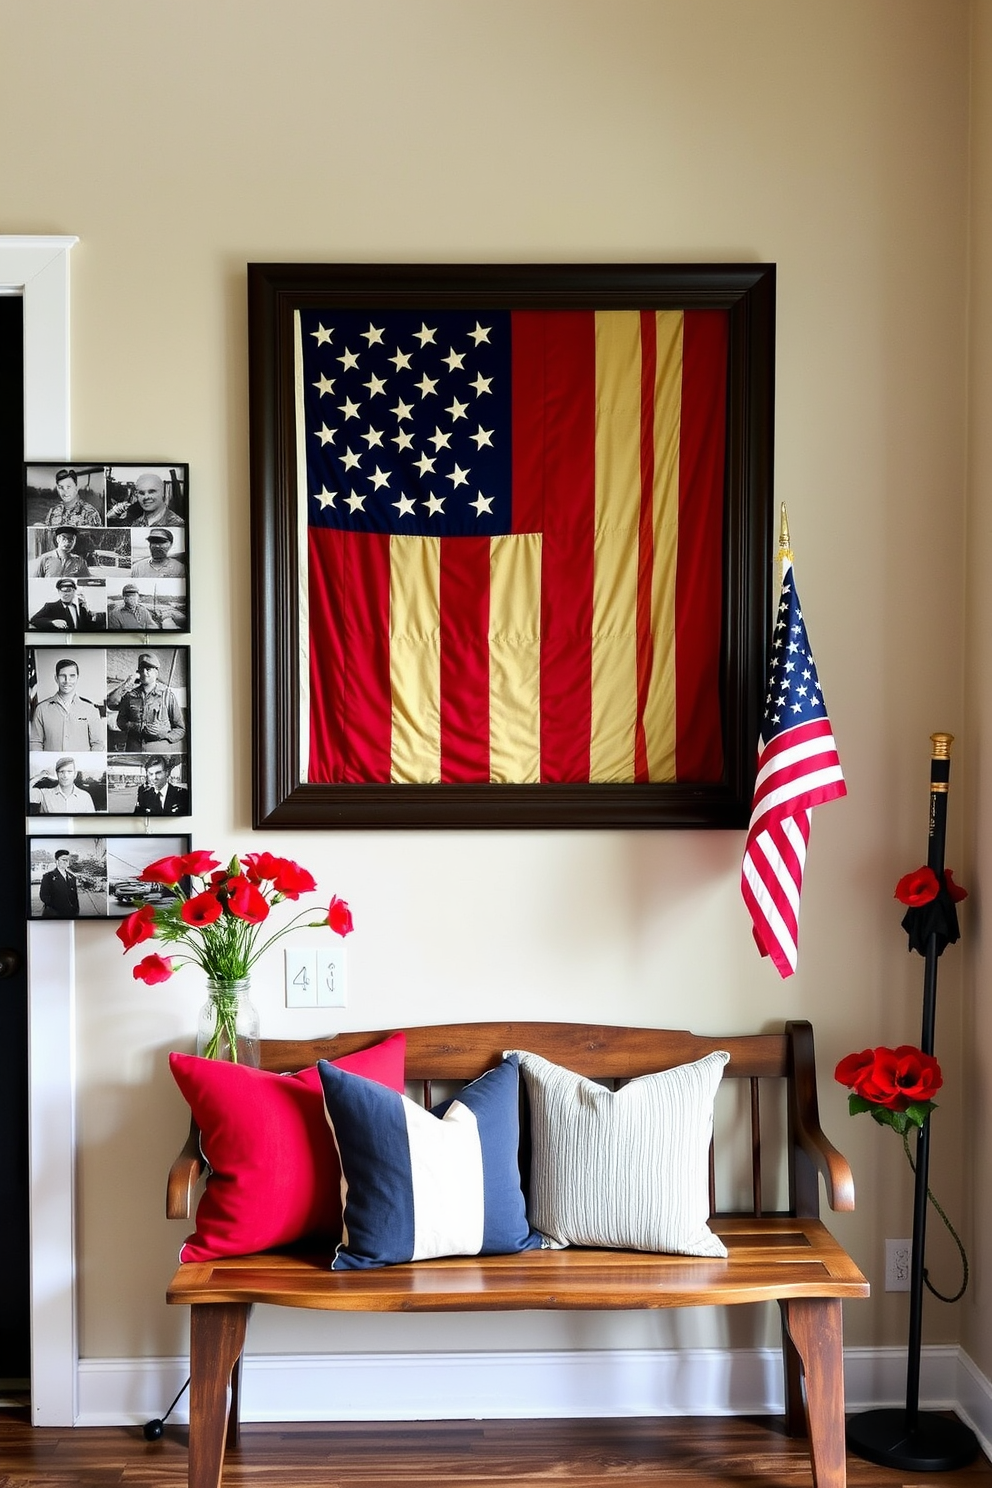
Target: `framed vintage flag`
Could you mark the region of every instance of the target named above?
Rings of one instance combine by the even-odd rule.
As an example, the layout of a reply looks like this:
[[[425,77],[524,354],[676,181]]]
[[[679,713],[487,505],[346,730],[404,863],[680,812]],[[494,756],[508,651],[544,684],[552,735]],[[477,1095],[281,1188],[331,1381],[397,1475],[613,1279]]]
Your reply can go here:
[[[771,570],[775,270],[773,265],[330,266],[253,264],[249,268],[254,667],[254,821],[256,826],[747,826],[762,695]]]

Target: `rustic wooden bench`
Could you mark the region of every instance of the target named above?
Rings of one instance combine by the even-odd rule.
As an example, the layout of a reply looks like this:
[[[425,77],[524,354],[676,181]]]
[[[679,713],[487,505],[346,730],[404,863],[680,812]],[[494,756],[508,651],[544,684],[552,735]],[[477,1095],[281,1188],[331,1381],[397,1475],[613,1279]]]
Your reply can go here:
[[[256,1303],[332,1311],[413,1312],[555,1309],[624,1310],[777,1301],[782,1313],[786,1426],[791,1435],[809,1434],[814,1488],[844,1488],[846,1476],[841,1303],[869,1295],[868,1282],[819,1220],[819,1174],[832,1209],[849,1210],[855,1205],[851,1170],[819,1129],[812,1030],[808,1022],[788,1022],[783,1033],[717,1038],[676,1031],[546,1023],[481,1023],[406,1029],[407,1081],[421,1083],[429,1107],[432,1082],[468,1082],[498,1063],[505,1049],[528,1049],[586,1076],[621,1082],[726,1049],[731,1054],[723,1080],[746,1080],[750,1201],[745,1212],[717,1212],[713,1154],[710,1163],[712,1227],[728,1246],[727,1260],[597,1249],[538,1250],[503,1256],[425,1261],[375,1270],[331,1272],[327,1257],[275,1252],[179,1266],[167,1292],[167,1301],[191,1307],[189,1488],[219,1488],[226,1445],[237,1444],[240,1371],[249,1313]],[[345,1034],[321,1042],[262,1041],[262,1068],[285,1072],[354,1052],[386,1037],[378,1032]],[[169,1176],[167,1211],[171,1218],[190,1217],[196,1182],[204,1170],[195,1128]],[[760,1081],[786,1081],[785,1116],[765,1122],[779,1133],[762,1159]],[[788,1208],[769,1213],[762,1204],[762,1163],[781,1163],[783,1138],[787,1149]]]

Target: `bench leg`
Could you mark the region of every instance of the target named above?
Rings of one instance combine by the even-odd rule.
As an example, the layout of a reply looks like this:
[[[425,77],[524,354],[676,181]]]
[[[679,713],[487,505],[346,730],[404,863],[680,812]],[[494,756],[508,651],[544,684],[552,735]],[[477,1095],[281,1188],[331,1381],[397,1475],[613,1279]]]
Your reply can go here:
[[[800,1357],[788,1331],[784,1302],[780,1301],[782,1332],[786,1434],[792,1437],[804,1437],[808,1434],[802,1386],[802,1367]]]
[[[190,1369],[190,1411],[188,1488],[219,1488],[225,1448],[225,1429],[228,1418],[228,1390],[243,1349],[250,1307],[246,1304],[200,1304],[191,1306]],[[231,1411],[236,1410],[237,1400],[235,1391]]]
[[[783,1301],[782,1307],[785,1323],[800,1360],[805,1381],[806,1409],[814,1488],[846,1488],[846,1460],[841,1300],[800,1298]]]
[[[231,1390],[226,1433],[226,1449],[231,1450],[237,1449],[240,1444],[240,1416],[243,1357],[243,1350],[235,1361],[231,1374]]]

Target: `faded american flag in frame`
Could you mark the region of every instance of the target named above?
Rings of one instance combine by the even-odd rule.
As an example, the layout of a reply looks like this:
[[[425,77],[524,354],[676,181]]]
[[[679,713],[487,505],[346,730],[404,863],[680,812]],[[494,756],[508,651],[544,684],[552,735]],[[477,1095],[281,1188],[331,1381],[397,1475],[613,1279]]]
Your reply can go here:
[[[253,819],[256,826],[746,827],[761,711],[771,579],[775,265],[250,265],[248,274],[254,663]]]

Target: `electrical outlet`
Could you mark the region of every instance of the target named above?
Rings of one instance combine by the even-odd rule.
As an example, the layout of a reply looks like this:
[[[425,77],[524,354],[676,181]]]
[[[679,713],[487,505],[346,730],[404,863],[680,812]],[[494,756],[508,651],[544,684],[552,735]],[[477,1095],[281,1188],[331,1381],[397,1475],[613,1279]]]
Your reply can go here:
[[[910,1291],[912,1243],[911,1239],[885,1239],[885,1290],[889,1292]]]
[[[292,948],[288,947],[284,949],[285,963],[285,1001],[288,1008],[317,1006],[317,976],[316,951],[312,949]]]
[[[322,1007],[346,1007],[345,948],[343,944],[322,948],[316,952],[316,1005]]]

